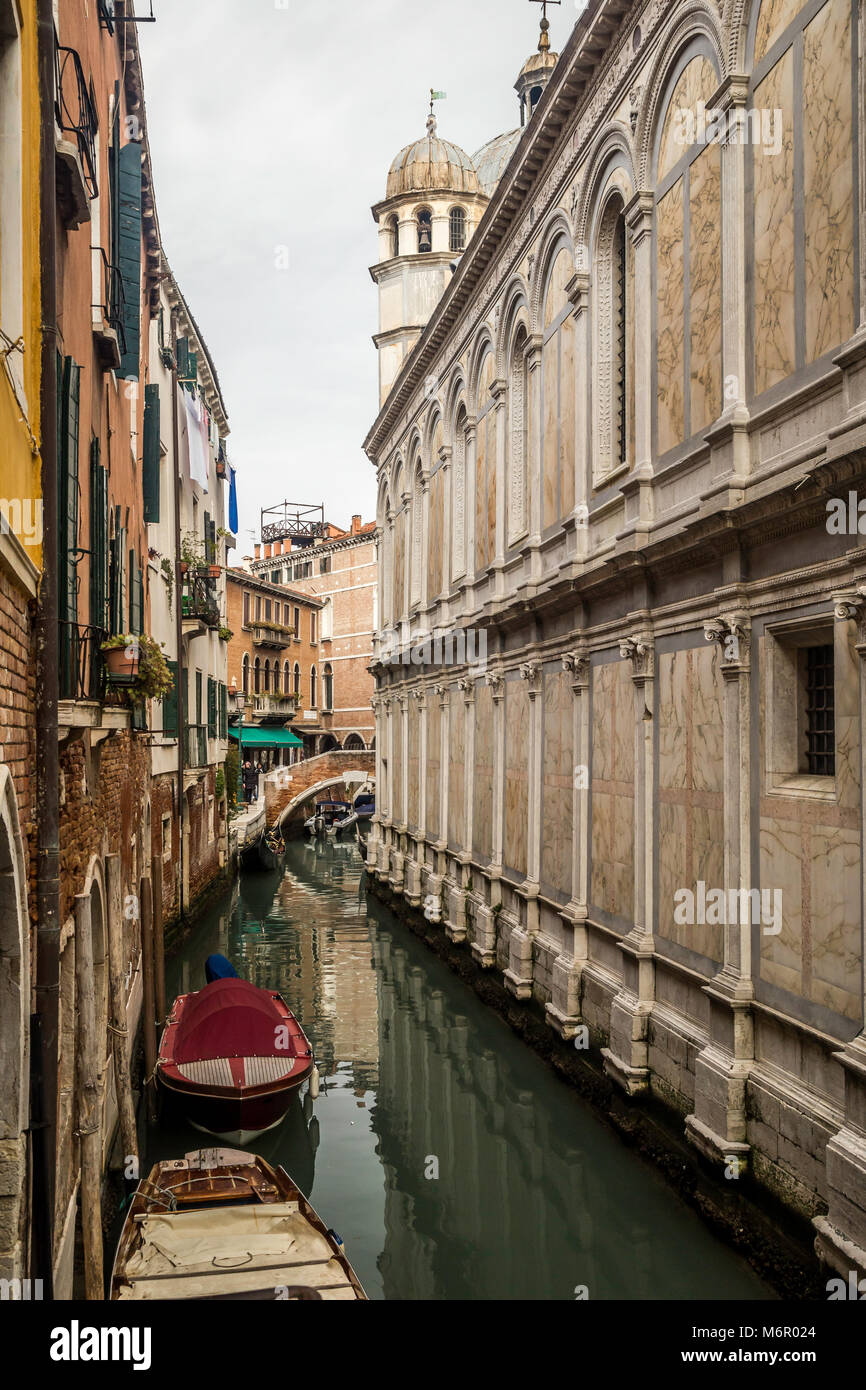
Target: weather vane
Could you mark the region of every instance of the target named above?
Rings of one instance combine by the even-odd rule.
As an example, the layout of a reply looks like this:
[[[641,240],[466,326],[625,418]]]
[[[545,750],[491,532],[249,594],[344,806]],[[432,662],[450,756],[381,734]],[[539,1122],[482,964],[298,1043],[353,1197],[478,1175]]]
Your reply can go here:
[[[531,3],[538,3],[542,5],[543,15],[541,22],[541,35],[539,43],[539,52],[546,52],[550,47],[550,41],[548,35],[550,25],[547,15],[547,8],[549,4],[561,5],[562,0],[531,0]]]

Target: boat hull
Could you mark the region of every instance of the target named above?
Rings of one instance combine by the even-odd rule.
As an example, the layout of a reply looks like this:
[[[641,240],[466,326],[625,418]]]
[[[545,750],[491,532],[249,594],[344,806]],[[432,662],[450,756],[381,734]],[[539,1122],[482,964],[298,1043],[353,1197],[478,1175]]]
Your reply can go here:
[[[225,1141],[246,1143],[280,1124],[299,1089],[312,1073],[313,1062],[310,1058],[310,1064],[296,1079],[274,1091],[253,1091],[247,1094],[219,1090],[207,1091],[187,1086],[175,1078],[169,1078],[162,1069],[158,1073],[160,1082],[173,1103],[196,1129]]]

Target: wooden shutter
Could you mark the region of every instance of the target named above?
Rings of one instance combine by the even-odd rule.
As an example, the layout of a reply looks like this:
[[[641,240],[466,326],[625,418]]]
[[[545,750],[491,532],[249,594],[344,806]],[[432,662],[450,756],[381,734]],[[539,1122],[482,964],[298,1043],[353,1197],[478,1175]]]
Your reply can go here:
[[[214,678],[208,676],[208,683],[207,697],[208,707],[207,717],[208,729],[208,736],[215,739],[217,735],[217,684]]]
[[[108,630],[110,620],[108,609],[109,577],[108,554],[108,487],[107,472],[100,462],[100,441],[95,437],[91,442],[91,446],[90,587],[90,625],[103,633]]]
[[[162,722],[163,734],[167,737],[177,737],[179,727],[178,662],[169,660],[167,662],[173,681],[173,687],[164,698],[162,702],[163,717]]]
[[[227,687],[224,683],[219,683],[219,735],[221,739],[226,740],[228,735],[227,694],[228,694]]]
[[[177,366],[178,380],[183,381],[187,379],[189,374],[189,343],[186,337],[177,338],[176,348]]]
[[[59,470],[59,522],[58,531],[59,553],[58,585],[60,616],[62,622],[73,623],[77,622],[77,577],[76,556],[78,544],[78,496],[79,478],[78,457],[79,437],[80,367],[70,358],[66,358],[63,365],[60,432]]]
[[[143,487],[144,519],[146,523],[158,523],[160,519],[160,399],[158,385],[152,384],[145,387],[143,442]]]
[[[141,294],[141,251],[142,229],[141,195],[142,181],[141,146],[139,142],[132,142],[119,149],[117,266],[123,289],[124,298],[122,316],[125,340],[125,347],[118,376],[122,379],[139,379]]]

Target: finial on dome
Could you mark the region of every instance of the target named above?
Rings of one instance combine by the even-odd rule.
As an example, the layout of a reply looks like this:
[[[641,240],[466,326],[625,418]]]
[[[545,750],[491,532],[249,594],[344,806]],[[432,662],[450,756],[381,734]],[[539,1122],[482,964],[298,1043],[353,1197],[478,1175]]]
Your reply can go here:
[[[430,109],[427,121],[427,133],[430,138],[434,137],[437,133],[437,120],[434,111],[434,102],[446,99],[447,93],[430,88]]]
[[[538,51],[544,55],[548,53],[550,49],[550,41],[549,34],[550,24],[546,13],[548,4],[553,4],[560,5],[563,0],[531,0],[531,3],[539,3],[542,5],[543,15],[540,27],[540,35],[538,47]]]

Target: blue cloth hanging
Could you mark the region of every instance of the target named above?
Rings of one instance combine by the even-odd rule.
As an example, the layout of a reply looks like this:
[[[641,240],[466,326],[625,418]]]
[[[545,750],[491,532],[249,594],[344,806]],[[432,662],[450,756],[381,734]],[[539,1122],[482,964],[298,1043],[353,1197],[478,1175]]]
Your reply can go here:
[[[236,478],[236,472],[234,468],[229,466],[230,478],[229,507],[229,529],[235,537],[238,533],[238,512]]]
[[[205,966],[205,971],[207,983],[212,983],[217,980],[234,978],[238,978],[236,970],[226,958],[219,954],[213,954],[206,959]]]

